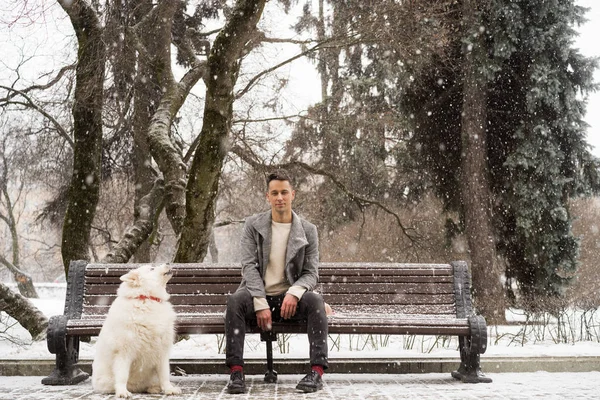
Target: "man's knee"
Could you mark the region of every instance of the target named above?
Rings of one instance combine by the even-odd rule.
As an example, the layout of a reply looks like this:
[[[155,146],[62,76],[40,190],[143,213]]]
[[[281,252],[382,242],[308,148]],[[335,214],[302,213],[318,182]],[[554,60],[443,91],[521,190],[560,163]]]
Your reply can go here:
[[[246,290],[239,290],[228,296],[227,303],[227,309],[230,311],[238,310],[243,307],[247,305],[252,299],[248,291]]]
[[[322,296],[318,293],[312,292],[308,292],[308,291],[303,294],[301,301],[305,303],[308,309],[319,310],[324,310],[324,301]]]

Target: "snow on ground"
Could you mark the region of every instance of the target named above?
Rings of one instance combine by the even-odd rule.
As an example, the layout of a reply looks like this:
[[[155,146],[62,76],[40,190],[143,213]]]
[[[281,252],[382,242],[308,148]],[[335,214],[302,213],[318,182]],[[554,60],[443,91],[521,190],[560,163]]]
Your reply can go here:
[[[458,357],[456,338],[440,338],[431,336],[379,335],[330,335],[330,358],[399,358]],[[516,325],[490,327],[488,331],[489,345],[484,357],[496,356],[517,357],[578,356],[600,356],[600,344],[597,336],[592,336],[593,340],[554,344],[552,332],[539,328],[534,331],[529,331],[524,337],[518,333],[523,332],[522,325]],[[55,358],[48,352],[45,341],[32,343],[29,333],[13,321],[12,326],[3,333],[2,323],[6,323],[8,317],[4,314],[0,320],[0,359],[36,359]],[[220,359],[224,358],[222,336],[210,335],[193,335],[175,344],[172,351],[172,358],[184,359],[189,358]],[[40,299],[32,299],[33,303],[47,316],[62,314],[64,306],[64,284],[50,284],[39,289]],[[306,335],[279,335],[280,339],[278,344],[273,347],[277,358],[308,358],[308,344]],[[264,358],[265,348],[258,335],[247,335],[245,354],[246,358]],[[80,343],[80,358],[85,359],[92,359],[94,355],[94,344],[96,338],[92,338],[92,343]],[[522,316],[516,313],[510,313],[508,319],[514,321],[523,321]],[[582,328],[573,326],[572,330]]]
[[[301,395],[294,388],[301,375],[281,375],[277,385],[263,383],[262,375],[248,375],[246,379],[249,390],[243,397],[248,400],[270,399],[289,400],[316,398],[323,400],[416,399],[599,399],[597,388],[600,372],[562,373],[541,372],[495,373],[487,371],[494,383],[473,385],[461,383],[452,379],[448,373],[410,374],[326,374],[324,390],[315,394]],[[458,357],[456,340],[449,341],[434,337],[396,336],[330,335],[331,358],[397,358]],[[552,337],[556,333],[544,328],[535,328],[522,337],[523,325],[516,324],[490,328],[488,335],[490,344],[484,357],[504,356],[508,357],[581,356],[600,356],[600,344],[596,341],[577,341],[573,344],[554,344]],[[0,377],[0,400],[70,400],[105,400],[114,397],[93,393],[90,380],[74,386],[43,386],[39,376]],[[29,334],[17,324],[13,324],[3,333],[2,323],[8,322],[5,314],[0,319],[0,360],[19,359],[54,359],[46,347],[45,341],[32,343]],[[236,399],[240,397],[226,394],[227,374],[178,376],[171,379],[184,391],[182,395],[169,397],[173,400]],[[178,343],[173,347],[172,358],[198,358],[223,360],[217,335],[195,335]],[[56,288],[38,292],[43,297],[32,302],[48,316],[61,314],[64,306],[64,289],[56,295]],[[309,357],[306,335],[289,335],[280,345],[290,349],[282,355],[277,345],[274,349],[277,359]],[[246,358],[264,358],[264,346],[257,335],[249,335],[246,344]],[[81,359],[93,359],[95,337],[91,344],[81,343]],[[511,313],[508,320],[523,322],[522,315]],[[159,397],[137,394],[134,399]],[[581,328],[574,325],[564,325],[573,331]],[[8,333],[13,341],[6,338]]]
[[[248,391],[245,395],[228,395],[225,391],[228,375],[192,375],[184,377],[172,377],[172,381],[183,390],[181,395],[169,396],[141,394],[134,394],[132,400],[147,399],[194,400],[236,399],[255,400],[295,400],[304,399],[333,400],[382,400],[413,399],[444,400],[509,399],[521,400],[530,399],[558,400],[569,399],[598,399],[597,383],[600,378],[600,372],[578,373],[555,373],[537,372],[535,373],[513,373],[493,374],[494,382],[487,384],[465,384],[454,380],[447,374],[434,373],[430,374],[325,374],[323,390],[313,394],[303,394],[295,390],[295,386],[302,375],[281,375],[277,384],[263,383],[262,376],[254,375],[245,377]],[[106,400],[115,398],[108,395],[94,394],[89,380],[74,386],[43,386],[40,382],[40,377],[0,377],[0,400]]]

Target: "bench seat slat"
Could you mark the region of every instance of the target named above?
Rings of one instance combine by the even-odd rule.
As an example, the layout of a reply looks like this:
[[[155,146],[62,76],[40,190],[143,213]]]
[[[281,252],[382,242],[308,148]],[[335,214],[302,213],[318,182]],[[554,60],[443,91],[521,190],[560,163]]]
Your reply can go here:
[[[380,304],[391,305],[402,304],[406,305],[425,304],[454,304],[454,298],[453,294],[394,294],[380,293],[356,294],[351,294],[325,295],[326,301],[333,305],[337,304],[342,305],[363,304],[376,305]],[[186,304],[191,305],[202,304],[213,305],[220,304],[225,305],[229,294],[200,294],[191,296],[187,294],[176,294],[171,296],[169,301],[174,305]],[[94,305],[107,305],[111,304],[115,297],[114,295],[87,295],[85,304]]]
[[[470,332],[467,320],[436,315],[428,318],[412,315],[394,315],[386,314],[378,317],[370,316],[345,315],[329,316],[329,333],[368,333],[375,332],[383,334],[447,334],[466,335]],[[223,314],[212,313],[200,316],[184,314],[178,315],[176,324],[178,333],[223,333],[224,323]],[[93,319],[69,320],[67,326],[67,332],[71,335],[97,335],[101,329],[105,316],[100,316]],[[273,326],[274,332],[306,333],[306,323],[279,323],[275,322]],[[248,332],[259,333],[260,329],[256,327],[249,327]]]
[[[345,276],[341,277],[338,275],[327,276],[320,275],[320,283],[324,285],[334,284],[361,283],[453,283],[453,276],[371,276]]]
[[[339,275],[348,277],[355,276],[368,276],[372,278],[379,276],[451,276],[453,273],[452,266],[445,264],[380,264],[376,263],[366,264],[358,263],[354,264],[340,263],[335,264],[327,263],[321,263],[319,269],[320,276],[326,277]],[[169,264],[174,267],[174,277],[199,276],[234,276],[239,278],[241,274],[241,265],[237,264],[222,265],[218,264]],[[121,276],[133,267],[120,264],[88,264],[85,274],[89,277]]]
[[[369,277],[386,276],[448,276],[452,275],[452,269],[411,269],[405,268],[392,269],[388,268],[366,269],[345,269],[337,268],[335,269],[319,269],[319,275],[324,277],[331,276],[347,277],[354,276],[365,276]]]
[[[366,307],[362,305],[343,306],[334,304],[332,306],[335,312],[345,313],[360,312],[366,309],[381,313],[384,312],[395,313],[418,314],[441,314],[453,316],[457,314],[453,305],[392,305],[376,307],[370,306]],[[226,305],[177,305],[173,307],[178,314],[210,313],[214,312],[221,313],[225,313]],[[104,315],[108,312],[109,306],[94,306],[86,305],[83,309],[82,319],[86,319],[89,316],[94,317],[97,315]]]
[[[321,293],[329,295],[332,294],[399,294],[403,293],[412,294],[450,294],[454,293],[453,285],[441,283],[387,283],[345,283],[341,285],[324,284],[319,287]],[[167,284],[167,291],[171,294],[230,294],[237,290],[239,283],[198,283],[194,284],[172,283]],[[86,294],[91,295],[113,295],[117,292],[118,284],[100,284],[89,285],[86,289]]]
[[[197,283],[201,282],[207,284],[211,283],[218,284],[234,284],[239,285],[241,278],[240,274],[236,276],[201,276],[201,278],[193,276],[179,276],[171,278],[168,285],[176,284]],[[86,276],[86,284],[118,286],[121,282],[120,277],[123,274],[111,276],[107,275],[101,276]]]
[[[377,262],[320,262],[319,267],[320,270],[328,270],[351,269],[359,270],[378,269],[391,269],[430,270],[452,270],[451,264],[427,263],[399,263]],[[240,263],[169,263],[174,269],[182,271],[216,270],[217,269],[240,269]],[[89,263],[86,267],[86,271],[101,271],[107,269],[124,269],[129,270],[142,264],[98,263]]]
[[[322,294],[351,294],[355,293],[372,294],[378,294],[382,293],[395,294],[405,293],[416,294],[439,294],[443,293],[448,294],[454,293],[453,285],[440,283],[399,283],[395,284],[389,283],[346,283],[342,285],[335,285],[327,284],[321,285],[320,290]]]
[[[231,293],[235,292],[239,286],[239,282],[235,283],[211,283],[181,284],[177,284],[169,283],[167,286],[167,292],[171,294],[184,294],[188,295],[192,294]],[[86,294],[91,295],[115,295],[118,288],[118,284],[104,284],[100,285],[91,285],[86,288]]]
[[[433,315],[431,314],[456,316],[456,311],[454,305],[449,304],[443,305],[421,304],[410,304],[402,305],[398,304],[394,305],[385,305],[373,306],[369,304],[345,305],[340,305],[332,304],[332,308],[336,314],[339,313],[345,314],[350,313],[356,313],[371,312],[375,314],[416,314]]]
[[[177,306],[173,306],[177,314],[184,314],[195,313],[193,314],[218,313],[223,314],[226,309],[225,305],[181,305]],[[108,313],[109,307],[108,305],[102,306],[93,306],[87,305],[83,307],[82,318],[83,319],[97,318],[98,315],[105,315]]]
[[[241,277],[241,268],[239,267],[236,269],[226,269],[222,268],[208,269],[203,269],[199,271],[190,271],[173,269],[173,279],[180,277],[202,277],[206,276],[227,277],[225,276],[237,277],[238,281]],[[94,269],[86,270],[86,277],[119,277],[125,274],[131,270],[130,268],[126,268],[122,267],[117,267],[98,269]]]
[[[430,275],[412,276],[408,275],[404,276],[382,275],[371,276],[367,275],[343,276],[337,275],[326,275],[320,274],[320,280],[321,284],[358,283],[453,283],[453,277],[449,275],[444,275],[434,276]],[[208,276],[204,275],[192,276],[175,276],[170,280],[169,285],[177,284],[196,283],[202,282],[207,284],[211,283],[218,284],[239,284],[241,277],[239,274],[234,276]],[[120,277],[127,271],[120,271],[114,275],[96,275],[86,276],[86,283],[96,285],[119,285],[121,282]]]

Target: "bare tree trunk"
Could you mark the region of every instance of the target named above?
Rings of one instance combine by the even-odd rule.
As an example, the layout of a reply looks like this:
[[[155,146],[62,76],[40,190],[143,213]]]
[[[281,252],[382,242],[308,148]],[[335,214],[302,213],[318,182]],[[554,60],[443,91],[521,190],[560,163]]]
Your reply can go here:
[[[477,32],[471,36],[472,46],[465,51],[464,66],[462,129],[461,192],[461,198],[465,220],[467,237],[470,251],[474,298],[478,311],[492,323],[505,321],[505,297],[500,278],[500,273],[496,256],[494,235],[491,220],[491,202],[487,158],[487,134],[486,130],[487,108],[487,80],[482,71],[482,60],[487,57],[482,33],[477,30],[479,9],[477,0],[465,0],[463,4],[463,16],[467,32]]]
[[[145,148],[144,140],[164,179],[157,179],[151,191],[140,199],[134,218],[134,224],[128,228],[123,238],[103,260],[103,262],[123,263],[128,261],[146,241],[153,231],[158,214],[164,207],[175,234],[181,233],[185,209],[185,187],[186,167],[179,149],[171,138],[170,131],[173,120],[194,85],[202,78],[206,71],[206,62],[195,59],[187,59],[192,67],[179,82],[175,81],[171,69],[172,26],[175,12],[181,3],[175,0],[165,0],[156,4],[132,30],[139,58],[145,58],[139,63],[144,65],[137,73],[143,70],[149,72],[153,78],[145,84],[155,86],[151,95],[161,93],[159,101],[147,127],[146,131],[135,131],[139,136],[135,141]],[[143,113],[139,113],[138,117],[143,118]]]
[[[140,38],[129,28],[141,22],[154,8],[151,0],[131,0],[125,3],[117,2],[107,2],[107,19],[104,37],[107,43],[112,43],[110,62],[114,77],[114,85],[118,98],[117,104],[121,107],[122,120],[126,122],[129,109],[134,108],[131,120],[124,123],[118,135],[132,135],[133,147],[130,156],[133,169],[134,191],[134,220],[138,220],[141,199],[151,191],[157,175],[152,167],[152,161],[147,138],[147,132],[152,115],[156,109],[162,95],[161,87],[150,66],[155,52],[150,49],[162,42],[156,40],[156,35],[164,33],[160,30],[151,29]],[[150,252],[151,246],[148,241],[143,241],[133,256],[136,262],[150,262]],[[149,50],[140,56],[138,42],[142,43]]]
[[[8,165],[6,157],[1,156],[3,163],[0,178],[0,200],[3,196],[6,209],[6,213],[0,213],[0,219],[4,221],[8,227],[11,235],[12,264],[0,255],[0,264],[4,264],[12,273],[16,282],[20,293],[24,296],[30,298],[37,298],[38,296],[30,276],[24,272],[20,270],[20,253],[19,238],[17,230],[17,221],[14,214],[14,207],[8,189]],[[19,193],[23,187],[24,183],[22,181]]]
[[[340,106],[344,93],[344,89],[342,81],[340,77],[340,61],[341,47],[321,48],[318,53],[319,57],[318,71],[321,77],[321,84],[322,100],[324,107],[321,114],[324,138],[323,142],[322,161],[333,169],[340,166],[340,129],[339,123],[340,119]],[[344,22],[341,14],[339,11],[339,5],[333,3],[332,8],[332,21],[333,29],[332,36],[335,38],[344,38]],[[317,27],[318,41],[323,42],[327,40],[325,28],[327,23],[324,13],[324,5],[322,1],[319,2],[319,21]]]
[[[136,54],[133,50],[131,57],[137,61],[137,69],[134,87],[133,138],[134,142],[132,159],[133,163],[135,186],[134,219],[138,220],[142,198],[150,192],[154,185],[156,175],[152,167],[151,153],[147,134],[152,116],[158,107],[162,96],[161,71],[163,71],[164,47],[169,48],[169,44],[157,37],[164,34],[169,40],[171,36],[170,31],[153,29],[139,39],[146,51],[142,54]],[[152,2],[148,0],[142,0],[137,2],[131,10],[133,14],[132,18],[135,22],[139,21],[152,10]],[[151,246],[149,240],[144,240],[135,253],[134,257],[136,262],[151,262],[150,252]]]
[[[33,340],[44,340],[48,321],[44,314],[31,303],[26,297],[14,292],[7,286],[0,282],[0,310],[5,312],[22,325],[31,335]]]
[[[101,173],[103,93],[105,54],[102,26],[95,11],[88,2],[81,0],[57,0],[68,15],[77,36],[79,45],[73,111],[74,130],[73,171],[68,196],[68,204],[62,232],[62,255],[64,268],[67,273],[70,261],[81,259],[89,260],[88,248],[91,226],[99,199]]]
[[[158,3],[155,8],[136,29],[137,38],[142,38],[149,31],[156,31],[161,33],[155,35],[156,40],[150,49],[143,47],[144,41],[140,39],[141,47],[147,52],[152,50],[157,52],[152,58],[151,65],[160,89],[163,95],[157,108],[152,117],[147,133],[147,138],[150,151],[164,177],[165,189],[165,211],[175,233],[180,234],[182,229],[185,212],[185,200],[186,166],[180,151],[174,143],[170,134],[172,122],[193,86],[201,79],[206,70],[206,63],[195,59],[191,60],[192,67],[180,81],[176,82],[173,76],[171,68],[171,55],[170,48],[172,40],[172,31],[173,18],[179,2],[174,0],[166,0]]]
[[[185,219],[175,259],[176,262],[199,262],[204,259],[210,240],[210,234],[215,217],[214,208],[223,162],[229,149],[228,138],[232,121],[234,95],[233,90],[237,79],[241,58],[261,16],[266,0],[238,0],[228,21],[217,37],[208,59],[207,86],[203,125],[198,146],[195,153],[186,190],[186,208]]]
[[[214,228],[214,226],[212,230],[211,228],[211,232],[209,240],[209,252],[211,256],[211,262],[214,263],[218,263],[219,261],[219,255],[218,248],[216,244]]]

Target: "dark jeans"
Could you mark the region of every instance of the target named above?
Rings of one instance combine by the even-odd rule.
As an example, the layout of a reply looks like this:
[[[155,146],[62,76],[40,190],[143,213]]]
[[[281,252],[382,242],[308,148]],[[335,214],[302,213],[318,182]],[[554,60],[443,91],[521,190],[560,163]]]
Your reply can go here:
[[[271,309],[273,322],[300,321],[306,321],[310,350],[310,365],[320,365],[326,370],[328,366],[328,348],[327,343],[328,331],[327,318],[322,296],[317,293],[306,291],[298,303],[296,313],[291,319],[285,320],[280,317],[280,310],[285,294],[274,296],[267,296],[267,301]],[[252,296],[247,290],[240,290],[229,296],[225,320],[226,344],[226,364],[230,367],[234,365],[244,366],[243,356],[246,325],[257,326]]]

